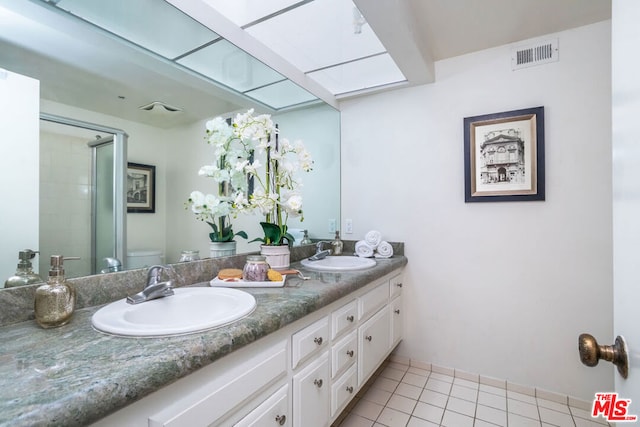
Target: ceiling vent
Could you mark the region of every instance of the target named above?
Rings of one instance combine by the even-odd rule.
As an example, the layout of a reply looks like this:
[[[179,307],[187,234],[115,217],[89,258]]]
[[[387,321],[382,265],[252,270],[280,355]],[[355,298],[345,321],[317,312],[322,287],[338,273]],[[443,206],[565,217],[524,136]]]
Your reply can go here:
[[[552,62],[557,62],[559,59],[558,39],[553,39],[526,45],[520,45],[512,48],[511,61],[513,71],[524,68]]]
[[[166,114],[169,113],[178,113],[182,111],[182,108],[174,107],[165,103],[159,101],[155,101],[151,103],[140,107],[139,108],[140,110],[147,111],[154,113]]]

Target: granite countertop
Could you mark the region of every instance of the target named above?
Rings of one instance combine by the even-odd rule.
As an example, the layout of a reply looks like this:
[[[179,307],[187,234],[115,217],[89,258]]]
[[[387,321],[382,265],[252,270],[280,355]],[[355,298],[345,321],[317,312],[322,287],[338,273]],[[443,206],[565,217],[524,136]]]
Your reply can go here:
[[[63,327],[44,330],[32,320],[0,327],[0,426],[87,425],[218,359],[327,305],[406,264],[407,260],[403,255],[392,258],[379,260],[374,268],[363,271],[332,273],[306,270],[297,263],[291,265],[311,278],[305,281],[297,277],[288,277],[284,288],[242,288],[256,297],[257,307],[252,314],[228,326],[188,335],[158,338],[130,338],[111,336],[95,331],[91,325],[91,317],[101,306],[83,308],[76,311],[71,322]]]

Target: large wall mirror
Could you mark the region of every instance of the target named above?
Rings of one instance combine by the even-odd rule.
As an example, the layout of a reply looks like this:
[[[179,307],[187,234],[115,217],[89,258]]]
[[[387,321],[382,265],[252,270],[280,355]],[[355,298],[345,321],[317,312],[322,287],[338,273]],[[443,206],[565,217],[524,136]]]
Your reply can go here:
[[[75,0],[42,1],[38,0],[0,0],[0,68],[40,81],[39,111],[44,113],[122,130],[128,135],[127,158],[129,162],[154,166],[156,173],[155,213],[130,213],[126,215],[126,247],[129,252],[159,250],[167,263],[177,262],[182,250],[199,250],[202,257],[208,256],[208,227],[183,206],[192,190],[211,191],[212,183],[197,175],[201,165],[213,162],[213,151],[204,142],[205,121],[219,115],[229,117],[253,107],[257,113],[270,113],[286,138],[303,140],[315,161],[314,170],[303,177],[304,223],[290,222],[289,227],[308,230],[311,237],[329,239],[331,224],[340,224],[340,114],[334,107],[279,72],[252,57],[217,34],[214,29],[203,26],[166,2],[158,0],[117,1]],[[85,150],[88,140],[108,136],[91,133],[80,137],[73,131],[66,137],[64,130],[42,125],[38,154],[26,160],[34,164],[19,169],[27,174],[40,166],[39,153],[51,153],[50,147],[42,149],[43,144],[77,141]],[[7,262],[0,264],[0,288],[7,277],[14,275],[19,250],[37,249],[32,229],[24,243],[13,241],[0,254]],[[48,257],[58,249],[74,252],[68,245],[73,231],[47,236],[47,247],[33,265],[46,280]],[[17,228],[36,228],[36,234],[48,232],[45,227],[16,221],[0,212],[0,233],[20,233]],[[260,236],[259,217],[239,217],[234,222],[236,229],[244,229],[251,238]],[[41,216],[53,208],[40,206],[37,199],[18,206],[26,212],[37,206]],[[238,242],[238,253],[258,250],[258,243]],[[67,256],[91,257],[84,246],[78,246],[77,253],[62,253]],[[6,175],[0,170],[4,183],[16,180],[15,170]],[[12,196],[4,185],[0,191],[3,201]],[[48,190],[44,185],[39,186],[40,199]],[[61,198],[59,204],[67,203],[69,199]],[[65,162],[75,156],[67,154]]]

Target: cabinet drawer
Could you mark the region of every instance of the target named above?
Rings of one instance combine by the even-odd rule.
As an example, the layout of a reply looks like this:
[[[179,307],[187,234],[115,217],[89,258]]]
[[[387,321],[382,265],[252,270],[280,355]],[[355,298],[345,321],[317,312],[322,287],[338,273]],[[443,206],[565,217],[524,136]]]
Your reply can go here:
[[[404,315],[402,303],[402,296],[399,296],[390,303],[391,329],[391,337],[390,339],[391,347],[393,347],[402,339],[403,335],[403,331]]]
[[[357,391],[357,370],[354,364],[340,379],[333,384],[331,392],[331,416],[333,417],[350,401]]]
[[[387,303],[389,295],[389,282],[385,282],[358,298],[359,310],[359,319],[366,319],[371,314]]]
[[[403,286],[403,276],[402,274],[392,277],[389,282],[390,292],[390,298],[392,299],[401,294]]]
[[[263,352],[219,376],[213,379],[202,387],[173,401],[161,411],[149,417],[148,422],[149,427],[168,427],[209,425],[226,414],[233,408],[271,383],[286,373],[287,369],[287,358],[286,343],[283,342],[272,349]]]
[[[337,343],[332,348],[332,378],[333,378],[347,367],[357,360],[357,331],[354,331]]]
[[[357,304],[355,300],[336,310],[332,313],[332,339],[333,339],[345,332],[355,325],[357,317]]]
[[[328,317],[324,317],[311,325],[292,335],[292,368],[296,368],[299,363],[318,350],[325,347],[329,340],[329,326]]]
[[[291,426],[289,407],[289,386],[286,385],[281,388],[241,420],[233,426],[238,427],[258,427],[271,426],[275,427],[280,426]]]

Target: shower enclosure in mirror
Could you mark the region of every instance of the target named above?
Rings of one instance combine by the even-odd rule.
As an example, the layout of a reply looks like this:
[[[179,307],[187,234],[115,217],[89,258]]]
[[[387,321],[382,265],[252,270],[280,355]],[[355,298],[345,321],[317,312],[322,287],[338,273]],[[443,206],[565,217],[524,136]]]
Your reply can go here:
[[[62,117],[42,113],[40,131],[40,181],[39,274],[46,279],[51,255],[77,256],[81,259],[65,264],[66,277],[78,277],[97,273],[104,268],[104,259],[108,257],[122,259],[126,251],[126,226],[124,212],[124,160],[126,156],[127,134],[120,130]]]

